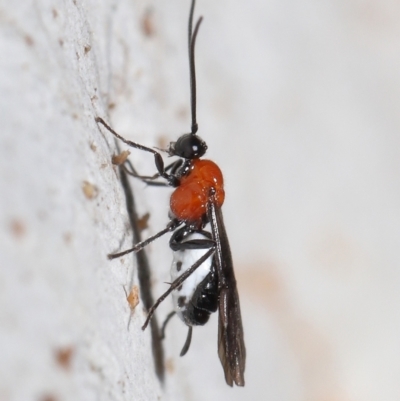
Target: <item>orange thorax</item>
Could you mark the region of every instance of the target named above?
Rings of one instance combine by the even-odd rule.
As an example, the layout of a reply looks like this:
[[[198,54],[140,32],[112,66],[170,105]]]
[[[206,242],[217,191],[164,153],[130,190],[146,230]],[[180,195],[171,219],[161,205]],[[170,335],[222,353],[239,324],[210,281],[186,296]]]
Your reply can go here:
[[[180,186],[175,189],[171,196],[170,203],[171,210],[175,217],[186,222],[199,222],[206,213],[207,202],[209,201],[209,195],[212,188],[215,190],[215,203],[217,207],[221,207],[224,201],[225,194],[223,187],[223,177],[220,169],[215,163],[209,160],[194,159],[192,163],[189,173],[181,178]]]

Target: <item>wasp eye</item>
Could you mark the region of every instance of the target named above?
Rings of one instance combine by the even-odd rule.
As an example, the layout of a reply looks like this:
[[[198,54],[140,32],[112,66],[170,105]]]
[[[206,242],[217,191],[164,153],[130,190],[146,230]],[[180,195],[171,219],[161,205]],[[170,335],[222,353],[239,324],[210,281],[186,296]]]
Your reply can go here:
[[[194,159],[202,157],[205,153],[207,149],[207,145],[202,139],[195,135],[189,134],[185,134],[179,137],[177,141],[170,144],[169,153],[172,155],[177,156],[188,159]]]

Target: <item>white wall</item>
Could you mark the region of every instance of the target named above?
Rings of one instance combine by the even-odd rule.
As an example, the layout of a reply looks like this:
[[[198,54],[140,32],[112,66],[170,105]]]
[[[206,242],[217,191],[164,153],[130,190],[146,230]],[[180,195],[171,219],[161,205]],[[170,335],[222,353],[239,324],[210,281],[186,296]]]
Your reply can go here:
[[[195,330],[191,351],[183,359],[178,356],[187,331],[178,319],[170,323],[164,345],[166,364],[165,384],[161,386],[154,372],[150,333],[140,331],[145,317],[142,303],[136,308],[128,331],[129,309],[122,286],[138,285],[136,261],[131,257],[109,262],[106,253],[128,247],[132,242],[123,190],[110,159],[116,148],[112,136],[93,122],[96,114],[108,119],[123,136],[150,146],[168,142],[189,129],[189,98],[186,33],[189,1],[54,1],[9,2],[0,8],[0,122],[0,399],[9,400],[186,400],[373,401],[398,400],[400,368],[399,267],[400,209],[399,150],[400,50],[400,4],[389,1],[230,1],[197,0],[197,14],[205,17],[198,39],[197,52],[199,133],[209,144],[208,156],[219,163],[225,174],[227,198],[223,209],[236,266],[248,353],[245,389],[230,389],[225,385],[216,350],[216,317],[207,326]],[[149,188],[132,179],[138,214],[150,213],[149,227],[142,235],[152,235],[167,223],[169,189]],[[166,237],[148,248],[156,297],[166,289],[171,258]],[[131,160],[140,172],[153,173],[153,157],[132,149]],[[93,199],[88,199],[82,188],[85,181],[97,187]],[[169,299],[159,308],[159,321],[172,309]],[[69,364],[60,364],[56,355],[71,350]],[[150,24],[150,34],[142,25]]]

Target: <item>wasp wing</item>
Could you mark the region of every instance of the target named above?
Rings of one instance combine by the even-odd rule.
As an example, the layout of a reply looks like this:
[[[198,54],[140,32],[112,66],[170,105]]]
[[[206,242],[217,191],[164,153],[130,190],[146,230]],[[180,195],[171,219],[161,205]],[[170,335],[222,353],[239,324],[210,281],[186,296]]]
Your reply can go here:
[[[229,244],[223,220],[221,209],[215,206],[212,196],[207,208],[208,219],[211,225],[213,238],[216,244],[215,255],[216,270],[218,275],[219,295],[219,316],[218,339],[218,352],[221,363],[223,367],[227,384],[233,387],[233,382],[238,386],[245,386],[244,375],[246,354],[240,308],[239,298],[234,274],[232,258]]]

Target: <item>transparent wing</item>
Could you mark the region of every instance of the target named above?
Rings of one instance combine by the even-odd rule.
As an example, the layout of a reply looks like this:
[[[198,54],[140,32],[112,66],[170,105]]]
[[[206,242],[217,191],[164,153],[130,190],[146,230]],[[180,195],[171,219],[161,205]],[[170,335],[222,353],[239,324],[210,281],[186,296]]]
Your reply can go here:
[[[224,370],[226,382],[232,387],[234,382],[237,386],[245,386],[244,375],[246,354],[240,308],[239,298],[234,274],[233,265],[230,248],[223,221],[223,217],[220,208],[215,207],[212,196],[207,209],[208,218],[211,225],[213,238],[216,243],[215,256],[215,260],[220,292],[219,293],[219,317],[218,340],[218,352],[222,366]]]
[[[225,373],[225,378],[228,385],[233,386],[233,381],[238,386],[245,386],[244,375],[246,352],[244,342],[243,329],[241,319],[239,300],[236,285],[234,289],[222,289],[220,294],[218,338],[218,354]]]

